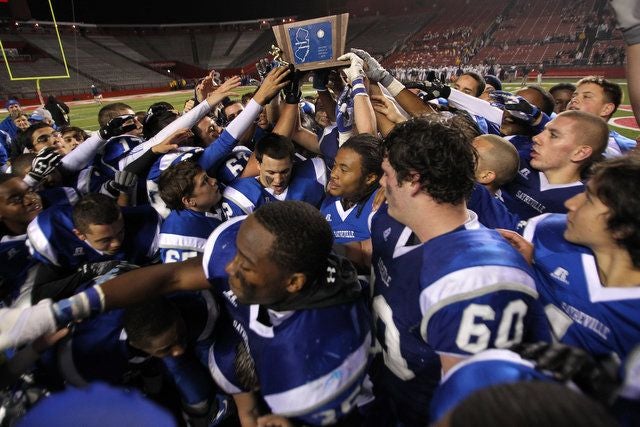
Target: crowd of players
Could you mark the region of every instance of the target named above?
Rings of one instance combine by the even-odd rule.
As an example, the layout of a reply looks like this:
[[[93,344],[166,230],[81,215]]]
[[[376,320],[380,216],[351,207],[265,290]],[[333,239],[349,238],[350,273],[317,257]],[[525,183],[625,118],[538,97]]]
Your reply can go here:
[[[313,73],[314,98],[302,98],[300,88],[305,76],[287,66],[261,63],[262,79],[258,90],[236,102],[239,76],[217,84],[211,74],[200,81],[192,98],[178,108],[160,101],[139,117],[126,103],[106,103],[99,112],[100,131],[90,134],[43,120],[10,135],[0,181],[0,345],[1,425],[227,425],[258,426],[321,425],[369,426],[480,425],[637,425],[640,400],[640,319],[640,200],[637,194],[640,165],[635,142],[608,129],[607,122],[623,100],[618,84],[593,76],[546,90],[536,84],[505,93],[498,78],[464,71],[450,87],[436,80],[403,85],[365,51],[355,49],[341,58],[351,64],[339,72],[319,69]],[[630,49],[640,45],[640,18],[621,21]]]

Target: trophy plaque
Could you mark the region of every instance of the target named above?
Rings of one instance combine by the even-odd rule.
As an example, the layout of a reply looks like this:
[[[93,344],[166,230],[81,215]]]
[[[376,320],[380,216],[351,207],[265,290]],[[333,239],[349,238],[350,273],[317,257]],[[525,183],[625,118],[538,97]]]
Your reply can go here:
[[[278,46],[271,50],[271,54],[277,53],[280,61],[293,64],[295,68],[301,71],[344,66],[348,66],[350,61],[339,61],[335,59],[344,54],[348,21],[348,13],[330,16],[302,21],[288,23],[272,27]]]

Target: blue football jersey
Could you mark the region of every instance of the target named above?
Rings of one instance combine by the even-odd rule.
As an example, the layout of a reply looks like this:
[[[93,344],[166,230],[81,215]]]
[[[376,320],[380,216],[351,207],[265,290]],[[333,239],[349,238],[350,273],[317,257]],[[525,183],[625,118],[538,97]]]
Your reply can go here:
[[[319,208],[324,198],[327,179],[326,168],[322,159],[313,158],[300,162],[294,163],[291,179],[288,186],[282,194],[276,196],[272,190],[262,186],[258,177],[250,177],[237,179],[226,188],[223,193],[223,205],[227,218],[249,214],[265,203],[274,201],[291,200],[305,201]]]
[[[632,150],[636,147],[637,143],[635,140],[625,137],[614,131],[610,131],[609,136],[608,143],[604,153],[603,152],[604,157],[609,158],[619,157],[627,152]]]
[[[531,148],[533,144],[532,138],[530,136],[522,135],[511,135],[505,137],[517,150],[520,158],[526,161],[530,161],[530,156]]]
[[[38,192],[45,206],[62,205],[74,205],[78,202],[80,197],[78,192],[76,189],[69,187],[54,187],[52,188],[46,188]]]
[[[640,340],[640,322],[638,322],[638,313],[640,309],[640,286],[630,287],[604,287],[600,280],[595,258],[590,250],[582,246],[572,244],[563,238],[563,233],[566,228],[566,216],[557,214],[540,216],[529,221],[524,236],[534,244],[534,266],[541,300],[555,336],[560,342],[582,348],[593,355],[605,355],[615,351],[622,360]]]
[[[224,163],[219,167],[215,176],[219,182],[225,185],[228,185],[241,175],[252,153],[247,147],[241,146],[236,146],[233,150],[224,160]]]
[[[430,407],[431,423],[435,423],[467,397],[476,391],[494,385],[524,381],[554,381],[551,377],[537,370],[532,362],[521,358],[519,355],[508,350],[490,349],[477,354],[459,363],[449,370],[442,380],[441,384],[435,392]]]
[[[124,219],[125,236],[119,252],[113,255],[105,254],[95,249],[75,235],[72,214],[73,207],[68,206],[45,209],[29,224],[27,234],[31,252],[34,258],[41,262],[72,270],[89,263],[111,260],[125,260],[133,264],[142,265],[148,264],[156,258],[158,249],[158,238],[161,220],[157,213],[149,206],[130,207],[122,208],[122,215]]]
[[[0,307],[22,303],[31,304],[31,291],[35,277],[32,268],[37,265],[37,261],[32,257],[28,243],[28,237],[26,233],[21,235],[11,235],[7,234],[0,223]],[[77,195],[74,189],[66,187],[51,188],[39,192],[44,208],[70,207],[69,203],[77,201]]]
[[[216,294],[221,296],[232,319],[233,328],[237,331],[245,342],[254,361],[261,394],[273,413],[292,418],[314,425],[323,425],[334,421],[351,411],[365,377],[371,340],[369,315],[363,301],[339,304],[328,307],[279,312],[256,305],[245,305],[238,303],[229,285],[225,267],[236,254],[235,240],[244,217],[238,217],[227,222],[216,229],[208,241],[203,260],[203,269]],[[268,324],[259,318],[259,313],[269,318]],[[216,369],[223,368],[213,363],[214,376]]]
[[[175,150],[165,154],[156,160],[150,169],[147,176],[146,187],[150,205],[164,218],[168,216],[170,211],[162,199],[159,194],[158,181],[161,173],[172,165],[177,164],[182,161],[196,159],[204,150],[198,147],[179,147]]]
[[[121,161],[128,156],[131,151],[140,144],[145,141],[141,138],[129,135],[123,135],[110,138],[102,149],[99,155],[99,161],[95,164],[101,174],[109,179],[113,179],[116,171],[123,169]]]
[[[468,200],[467,207],[476,213],[481,224],[488,228],[502,228],[515,231],[519,231],[524,221],[520,221],[519,217],[508,210],[501,198],[501,191],[499,197],[493,196],[482,184],[476,183],[470,199]]]
[[[372,212],[373,201],[376,193],[374,191],[366,200],[344,211],[340,198],[327,195],[322,204],[320,210],[331,227],[334,234],[334,242],[340,244],[355,241],[362,241],[370,238],[369,225],[369,218]]]
[[[584,191],[584,184],[579,181],[567,184],[550,184],[544,173],[532,168],[527,160],[520,158],[520,169],[515,179],[502,188],[503,199],[509,211],[519,216],[520,220],[527,220],[532,217],[545,213],[567,213],[564,202],[570,198]]]
[[[202,213],[187,209],[177,211],[173,210],[161,225],[159,239],[160,256],[163,263],[177,262],[182,261],[195,256],[204,252],[204,247],[211,232],[226,219],[221,209],[218,209],[216,213]]]
[[[66,178],[65,184],[74,188],[82,195],[100,192],[102,187],[109,179],[101,174],[97,168],[91,165],[90,165]]]
[[[27,234],[14,236],[8,235],[0,236],[0,308],[9,306],[13,304],[18,300],[30,306],[30,293],[33,283],[29,278],[29,270],[37,263],[33,259],[26,244],[27,238]]]
[[[482,228],[473,212],[469,211],[469,219],[462,227],[422,244],[412,240],[412,231],[389,216],[385,205],[373,216],[371,225],[373,246],[372,267],[375,275],[373,309],[376,319],[376,335],[382,347],[386,368],[394,374],[393,398],[423,417],[427,417],[428,407],[412,407],[411,402],[416,400],[414,383],[430,382],[435,389],[440,373],[439,355],[467,356],[489,348],[506,347],[528,339],[549,338],[544,316],[538,304],[533,273],[522,257],[495,232]],[[400,381],[407,383],[404,388]]]

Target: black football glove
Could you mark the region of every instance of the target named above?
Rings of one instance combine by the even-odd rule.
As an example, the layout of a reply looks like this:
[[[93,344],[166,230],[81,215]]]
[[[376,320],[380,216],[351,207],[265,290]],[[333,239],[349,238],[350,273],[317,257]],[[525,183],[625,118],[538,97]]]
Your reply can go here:
[[[407,89],[416,88],[420,90],[424,93],[421,99],[425,102],[435,99],[440,98],[448,99],[448,98],[451,93],[451,88],[447,85],[443,83],[438,80],[434,80],[433,82],[428,81],[418,82],[403,82],[403,83]]]
[[[301,98],[302,94],[300,87],[300,80],[303,74],[303,73],[295,69],[293,65],[288,65],[291,71],[290,75],[290,79],[287,85],[282,90],[285,97],[285,102],[288,104],[298,104]]]
[[[597,400],[609,405],[615,397],[617,390],[621,383],[617,373],[620,362],[611,357],[596,359],[582,349],[558,343],[537,342],[539,343],[525,343],[514,346],[511,350],[519,354],[524,358],[534,362],[537,369],[550,372],[556,380],[564,382],[571,381],[576,385],[586,394]]]
[[[495,106],[508,112],[514,117],[527,123],[528,124],[532,124],[540,117],[541,113],[540,109],[531,104],[525,99],[519,96],[503,91],[494,91],[489,94],[492,101],[491,105]]]
[[[117,198],[120,193],[127,193],[133,189],[137,184],[137,177],[134,173],[124,170],[122,171],[117,171],[113,180],[108,181],[105,185],[105,189],[109,194],[115,198]]]
[[[138,267],[125,261],[113,260],[100,262],[90,263],[85,264],[78,268],[78,272],[81,273],[83,281],[90,280],[103,275],[117,268],[119,272],[127,272]]]
[[[133,115],[122,115],[113,118],[104,126],[99,129],[99,134],[102,139],[107,140],[115,136],[118,136],[126,133],[136,128],[136,123],[132,120],[136,117]],[[130,121],[132,123],[126,123]]]
[[[53,147],[45,147],[38,152],[31,165],[31,169],[28,176],[35,181],[39,182],[54,171],[60,163],[62,159],[61,155],[57,153]]]

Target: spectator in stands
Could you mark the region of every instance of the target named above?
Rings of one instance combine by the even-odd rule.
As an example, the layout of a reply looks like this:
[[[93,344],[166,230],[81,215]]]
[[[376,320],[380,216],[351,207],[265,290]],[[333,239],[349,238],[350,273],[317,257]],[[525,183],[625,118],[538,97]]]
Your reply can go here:
[[[554,107],[554,113],[558,114],[566,110],[576,88],[575,84],[569,83],[558,83],[550,88],[549,92],[554,99],[555,106]]]
[[[15,139],[17,135],[18,128],[14,122],[13,119],[23,113],[19,102],[16,98],[11,98],[5,103],[5,107],[10,115],[4,119],[0,124],[0,129],[8,133],[11,139]]]
[[[100,91],[95,85],[96,84],[92,84],[90,88],[91,93],[95,102],[99,105],[102,105],[102,95]]]
[[[12,119],[14,123],[18,129],[18,133],[25,130],[30,126],[29,117],[27,114],[21,113],[16,116]]]
[[[596,115],[606,122],[612,117],[621,103],[623,94],[619,85],[600,77],[592,76],[581,79],[576,85],[576,89],[567,109],[572,110],[576,110],[585,111]],[[604,154],[607,158],[619,156],[635,148],[636,146],[636,141],[627,138],[612,130],[609,133],[609,139],[607,148]]]
[[[540,63],[537,69],[537,84],[540,85],[542,84],[542,80],[545,69],[544,68],[544,64],[542,63]]]
[[[49,111],[56,125],[60,128],[64,127],[69,126],[70,122],[69,115],[70,110],[68,106],[64,102],[57,100],[52,94],[48,98],[47,102],[44,106],[45,109]]]
[[[30,115],[29,120],[31,124],[42,122],[47,124],[57,130],[60,129],[59,128],[54,121],[52,115],[49,111],[44,108],[39,108],[34,110],[32,114]]]
[[[486,83],[483,77],[477,73],[470,71],[466,72],[463,72],[456,80],[453,84],[454,88],[464,93],[475,97],[479,97],[483,93],[485,89]]]

